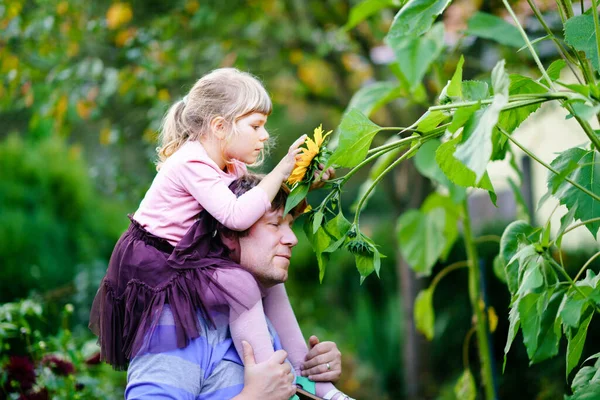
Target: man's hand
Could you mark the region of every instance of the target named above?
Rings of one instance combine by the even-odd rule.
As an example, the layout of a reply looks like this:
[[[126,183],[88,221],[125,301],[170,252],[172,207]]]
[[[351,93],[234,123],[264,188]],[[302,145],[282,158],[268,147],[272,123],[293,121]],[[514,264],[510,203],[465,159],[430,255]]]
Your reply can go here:
[[[293,384],[294,375],[290,364],[285,362],[288,354],[283,350],[276,351],[269,359],[261,363],[257,364],[255,360],[252,347],[248,342],[242,341],[244,361],[244,387],[240,395],[235,399],[262,399],[287,400],[296,393],[296,388]]]
[[[342,371],[341,354],[334,342],[327,341],[320,343],[317,337],[313,335],[309,339],[309,343],[310,349],[306,356],[306,360],[302,367],[302,375],[314,381],[327,381],[335,383],[339,380]]]

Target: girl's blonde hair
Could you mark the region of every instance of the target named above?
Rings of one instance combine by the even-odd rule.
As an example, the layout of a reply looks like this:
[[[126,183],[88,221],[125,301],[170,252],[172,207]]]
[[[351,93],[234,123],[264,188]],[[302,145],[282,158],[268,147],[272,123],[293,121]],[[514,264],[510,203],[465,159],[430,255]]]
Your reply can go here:
[[[223,141],[222,152],[230,140],[236,135],[235,122],[251,113],[258,112],[269,116],[272,111],[272,102],[265,88],[257,78],[250,74],[234,68],[222,68],[214,70],[197,81],[187,95],[181,100],[172,105],[163,119],[159,139],[161,144],[157,149],[159,159],[157,166],[157,171],[164,162],[188,140],[198,140],[209,131],[211,121],[216,117],[222,117],[225,121],[229,128]]]

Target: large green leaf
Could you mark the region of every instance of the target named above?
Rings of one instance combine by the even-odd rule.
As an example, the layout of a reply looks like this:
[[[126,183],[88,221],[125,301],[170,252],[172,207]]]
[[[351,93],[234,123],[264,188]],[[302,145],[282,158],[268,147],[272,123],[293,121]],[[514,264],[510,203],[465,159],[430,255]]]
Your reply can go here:
[[[315,253],[319,268],[319,273],[320,281],[322,282],[327,264],[331,253],[324,251],[331,245],[332,239],[321,226],[314,234],[313,231],[313,218],[306,218],[304,225],[304,231]]]
[[[432,130],[437,127],[440,123],[449,118],[446,114],[441,111],[427,111],[415,122],[416,128],[419,132],[425,133]]]
[[[416,329],[425,335],[428,340],[432,340],[434,336],[434,321],[433,294],[432,287],[419,292],[414,304],[414,316]]]
[[[529,293],[521,298],[518,304],[518,308],[521,324],[521,328],[523,335],[523,341],[525,345],[529,359],[532,359],[538,346],[538,334],[540,322],[540,316],[538,312],[538,302],[543,295],[536,293]]]
[[[568,341],[567,352],[567,364],[566,373],[568,378],[570,373],[578,364],[582,354],[589,325],[595,312],[591,311],[581,322],[581,324],[576,328],[571,328],[567,329],[567,337]]]
[[[475,36],[495,41],[501,44],[518,48],[522,47],[525,43],[518,29],[513,25],[501,18],[484,12],[476,12],[468,21],[466,33]]]
[[[520,327],[520,315],[518,310],[519,304],[519,298],[517,301],[511,305],[511,308],[509,312],[509,327],[507,339],[504,350],[505,355],[504,359],[503,368],[503,372],[506,365],[507,355],[517,334]]]
[[[439,207],[427,213],[424,213],[418,210],[409,210],[400,216],[397,223],[398,241],[400,251],[405,259],[417,274],[421,276],[429,276],[435,263],[443,252],[446,246],[446,239],[443,234],[445,223],[445,211]]]
[[[339,127],[340,134],[338,146],[329,159],[327,166],[336,165],[344,167],[354,167],[366,157],[373,138],[382,128],[368,119],[366,116],[356,109],[350,109],[344,116]]]
[[[398,84],[393,82],[377,82],[360,88],[353,96],[348,105],[347,109],[355,109],[359,111],[363,114],[368,117],[375,111],[395,98],[400,97],[402,91]]]
[[[594,26],[593,16],[590,14],[584,14],[570,18],[564,25],[565,41],[579,51],[583,51],[591,62],[595,70],[599,72],[598,51],[596,40],[596,34]]]
[[[442,104],[455,101],[462,99],[462,70],[464,62],[464,56],[461,55],[461,57],[458,63],[452,78],[443,89],[439,97],[441,105]]]
[[[478,103],[471,106],[466,107],[462,107],[456,110],[453,115],[452,121],[448,129],[449,132],[454,133],[460,128],[464,126],[467,121],[471,118],[474,113],[478,111],[481,107],[481,103]]]
[[[559,291],[544,299],[544,302],[538,310],[540,314],[540,324],[538,332],[538,344],[530,363],[537,363],[552,357],[558,354],[559,347],[559,343],[561,336],[561,323],[560,318],[557,318],[558,310],[564,296],[563,291]]]
[[[487,83],[482,81],[471,81],[467,80],[462,82],[462,94],[465,101],[474,101],[483,100],[489,98],[489,88]]]
[[[561,153],[552,161],[551,166],[559,171],[569,170],[569,174],[567,175],[570,179],[596,195],[600,197],[600,161],[596,160],[599,154],[596,150],[587,150],[575,147],[567,150]],[[569,209],[577,207],[574,217],[582,221],[600,217],[600,202],[565,180],[563,176],[549,172],[548,181],[548,189],[555,188],[554,196],[564,205]],[[585,225],[595,238],[600,227],[600,222],[593,222]],[[580,164],[577,168],[573,168],[573,162]]]
[[[435,159],[441,169],[451,182],[464,187],[476,187],[486,190],[495,196],[494,189],[487,173],[486,172],[481,180],[476,181],[475,173],[469,169],[462,163],[454,157],[457,144],[461,139],[461,135],[440,145],[436,151]]]
[[[528,105],[530,106],[521,107],[511,110],[501,112],[498,121],[498,126],[511,133],[534,112],[540,107],[540,104]],[[548,91],[545,88],[530,78],[516,74],[510,74],[509,96],[524,94],[529,94],[544,93]],[[502,137],[507,140],[503,135]]]
[[[433,61],[435,61],[442,51],[444,46],[444,28],[442,23],[437,23],[423,36],[387,36],[386,41],[393,51],[398,64],[410,87],[412,92],[422,80]]]
[[[474,377],[473,376],[469,369],[465,369],[465,370],[457,382],[454,388],[454,393],[457,400],[475,400],[477,394]]]
[[[458,223],[460,216],[460,210],[449,197],[434,192],[428,196],[421,207],[422,212],[427,213],[437,208],[443,208],[445,212],[445,224],[443,233],[446,240],[446,244],[440,255],[440,260],[445,261],[449,254],[459,234],[458,229]]]
[[[487,107],[476,112],[465,126],[463,133],[463,142],[457,146],[455,154],[456,159],[460,160],[463,164],[476,174],[476,181],[479,182],[485,173],[487,165],[491,157],[493,148],[492,140],[492,133],[493,129],[498,122],[499,115],[502,109],[508,102],[509,79],[504,69],[504,60],[501,60],[494,68],[492,72],[492,84],[494,91],[494,97],[492,103]]]
[[[564,297],[559,309],[559,313],[563,323],[564,323],[565,327],[575,328],[579,326],[581,317],[587,306],[587,300],[582,297],[576,290],[571,289]]]
[[[397,0],[365,0],[360,3],[352,7],[348,20],[344,27],[346,29],[350,29],[354,27],[372,15],[376,14],[381,10],[388,7],[393,6],[398,6],[401,2]]]
[[[284,211],[284,215],[286,215],[304,199],[308,193],[310,187],[310,183],[299,183],[293,188],[287,198]]]
[[[446,8],[450,4],[451,0],[409,0],[404,6],[396,15],[388,33],[387,39],[402,38],[410,36],[415,38],[430,30],[431,27],[437,16],[441,14]]]

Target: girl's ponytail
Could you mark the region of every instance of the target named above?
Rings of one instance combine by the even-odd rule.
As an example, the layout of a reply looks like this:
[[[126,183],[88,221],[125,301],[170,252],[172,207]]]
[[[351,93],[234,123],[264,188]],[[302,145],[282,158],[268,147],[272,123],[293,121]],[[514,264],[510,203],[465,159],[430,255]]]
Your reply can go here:
[[[160,135],[159,137],[160,145],[157,149],[159,160],[157,164],[157,170],[159,170],[168,157],[169,157],[183,145],[189,136],[189,129],[184,122],[183,111],[186,105],[184,100],[181,100],[170,107],[162,122]]]

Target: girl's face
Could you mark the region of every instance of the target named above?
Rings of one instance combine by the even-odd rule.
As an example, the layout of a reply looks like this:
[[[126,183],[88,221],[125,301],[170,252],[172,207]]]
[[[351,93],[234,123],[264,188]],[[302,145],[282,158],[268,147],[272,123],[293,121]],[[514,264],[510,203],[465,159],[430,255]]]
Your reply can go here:
[[[265,127],[267,116],[261,113],[255,112],[238,120],[235,124],[238,134],[233,137],[228,144],[225,150],[225,156],[230,159],[235,159],[243,162],[246,164],[252,164],[256,162],[268,139],[269,135]]]

